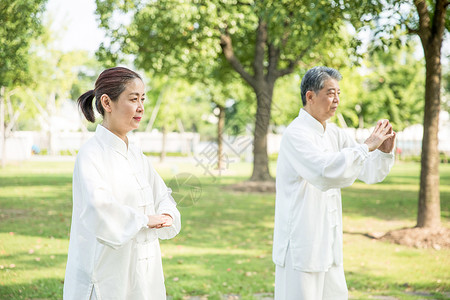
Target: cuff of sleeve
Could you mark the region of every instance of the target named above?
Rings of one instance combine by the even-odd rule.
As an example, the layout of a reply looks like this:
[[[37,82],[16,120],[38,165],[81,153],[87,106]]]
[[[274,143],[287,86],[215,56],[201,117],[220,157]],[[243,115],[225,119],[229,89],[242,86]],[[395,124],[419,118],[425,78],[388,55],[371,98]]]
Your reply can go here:
[[[379,154],[381,156],[387,158],[393,158],[394,156],[394,152],[393,152],[394,150],[388,153],[381,151],[377,149],[376,150]]]
[[[168,211],[163,211],[159,213],[162,214],[166,214],[171,216],[174,221],[175,219],[175,217],[173,213]]]
[[[148,228],[149,218],[147,215],[143,215],[142,221],[142,225],[141,228]]]
[[[363,143],[364,144],[360,144],[360,150],[361,150],[360,152],[364,158],[367,158],[369,155],[369,148],[367,144]]]

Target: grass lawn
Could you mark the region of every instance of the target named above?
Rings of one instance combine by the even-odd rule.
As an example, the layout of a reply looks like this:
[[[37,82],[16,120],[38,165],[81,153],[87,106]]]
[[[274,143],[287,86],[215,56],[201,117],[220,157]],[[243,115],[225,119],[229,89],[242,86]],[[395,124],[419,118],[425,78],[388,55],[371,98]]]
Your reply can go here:
[[[176,300],[188,295],[207,295],[208,299],[220,299],[222,295],[240,294],[243,299],[253,299],[255,294],[273,293],[274,267],[271,258],[274,206],[274,195],[237,193],[222,189],[222,186],[248,179],[251,169],[249,164],[232,163],[220,179],[205,175],[200,167],[184,163],[154,164],[168,184],[175,174],[185,172],[192,173],[200,179],[202,193],[200,199],[193,205],[180,207],[183,227],[179,236],[171,240],[161,241],[167,292]],[[367,185],[358,182],[343,191],[344,227],[344,256],[347,281],[352,299],[387,299],[380,296],[391,296],[395,299],[448,299],[450,290],[450,250],[416,249],[378,241],[369,238],[364,234],[414,226],[417,213],[417,204],[419,177],[419,163],[398,163],[383,184]],[[26,162],[19,164],[12,164],[0,170],[0,299],[61,299],[69,235],[71,212],[71,179],[73,162]],[[445,226],[450,226],[450,165],[441,165],[441,199],[442,221]]]

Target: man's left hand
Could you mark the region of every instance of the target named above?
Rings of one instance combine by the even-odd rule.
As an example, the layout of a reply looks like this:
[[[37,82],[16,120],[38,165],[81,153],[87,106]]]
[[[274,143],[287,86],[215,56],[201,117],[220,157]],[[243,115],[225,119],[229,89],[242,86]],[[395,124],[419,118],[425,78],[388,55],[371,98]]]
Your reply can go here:
[[[393,133],[393,136],[385,140],[378,148],[378,150],[379,150],[386,153],[390,153],[393,149],[395,144],[396,132],[393,132],[392,128],[391,128],[388,133]]]

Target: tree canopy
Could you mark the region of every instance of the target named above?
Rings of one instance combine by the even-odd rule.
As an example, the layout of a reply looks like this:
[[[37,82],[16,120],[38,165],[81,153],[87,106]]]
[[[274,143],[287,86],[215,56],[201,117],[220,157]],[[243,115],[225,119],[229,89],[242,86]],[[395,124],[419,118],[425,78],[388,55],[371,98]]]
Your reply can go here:
[[[0,2],[0,18],[1,22],[0,31],[0,86],[10,86],[19,82],[25,82],[27,79],[27,74],[29,66],[29,51],[31,41],[42,33],[42,14],[45,8],[46,0],[5,0]]]
[[[345,22],[353,22],[358,25],[361,15],[373,13],[381,9],[381,4],[362,5],[366,1],[267,1],[239,0],[221,1],[217,0],[205,1],[196,0],[190,1],[135,1],[97,0],[97,10],[103,27],[107,29],[112,43],[100,47],[99,56],[106,60],[112,61],[118,58],[118,52],[135,56],[135,62],[138,67],[195,79],[208,77],[217,78],[214,70],[230,68],[253,90],[257,106],[254,128],[254,161],[253,180],[266,180],[271,178],[268,170],[267,147],[266,135],[268,130],[275,82],[280,78],[293,72],[299,65],[326,64],[336,66],[339,62],[335,57],[337,49],[350,49],[355,45],[343,44],[342,32],[345,32]],[[116,24],[114,16],[129,16],[129,24]]]

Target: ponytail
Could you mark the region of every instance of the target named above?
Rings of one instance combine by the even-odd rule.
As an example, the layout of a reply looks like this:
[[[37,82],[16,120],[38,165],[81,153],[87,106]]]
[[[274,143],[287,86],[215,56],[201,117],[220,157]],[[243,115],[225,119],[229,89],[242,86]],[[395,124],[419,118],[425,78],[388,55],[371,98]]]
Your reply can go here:
[[[77,101],[82,112],[88,121],[94,123],[95,119],[93,104],[94,96],[96,100],[95,106],[98,112],[104,117],[105,113],[100,99],[103,94],[108,95],[113,102],[117,100],[126,87],[126,84],[130,81],[137,78],[142,81],[140,75],[133,71],[123,67],[115,67],[113,68],[107,69],[102,72],[97,79],[95,85],[95,90],[90,90],[80,96]]]
[[[94,90],[89,90],[80,96],[77,101],[79,106],[80,107],[82,112],[88,121],[94,123],[95,121],[95,117],[93,108]]]

